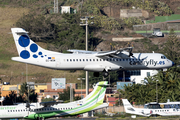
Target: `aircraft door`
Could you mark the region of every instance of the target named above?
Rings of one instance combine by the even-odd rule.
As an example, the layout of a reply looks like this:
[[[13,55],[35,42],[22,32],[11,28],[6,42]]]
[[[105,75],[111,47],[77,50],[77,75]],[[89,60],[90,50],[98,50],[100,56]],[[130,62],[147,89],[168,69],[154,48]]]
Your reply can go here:
[[[60,67],[60,63],[61,64],[59,57],[57,60],[56,58],[56,67]]]

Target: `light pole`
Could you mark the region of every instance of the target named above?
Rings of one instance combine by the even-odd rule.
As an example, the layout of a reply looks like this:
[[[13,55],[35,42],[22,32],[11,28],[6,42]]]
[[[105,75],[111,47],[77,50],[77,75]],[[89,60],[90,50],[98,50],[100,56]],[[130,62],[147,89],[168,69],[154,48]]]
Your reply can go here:
[[[82,22],[80,22],[81,27],[82,26],[86,26],[86,51],[88,51],[88,21],[89,17],[85,16],[87,17],[80,18],[80,19]],[[86,72],[86,97],[88,95],[89,91],[89,74],[87,70]],[[83,20],[84,21],[86,22],[84,24]],[[90,23],[93,24],[93,22]],[[92,16],[91,18],[93,18]]]
[[[85,80],[85,78],[78,78],[76,79],[81,80],[81,99],[83,99],[82,94],[82,80]]]

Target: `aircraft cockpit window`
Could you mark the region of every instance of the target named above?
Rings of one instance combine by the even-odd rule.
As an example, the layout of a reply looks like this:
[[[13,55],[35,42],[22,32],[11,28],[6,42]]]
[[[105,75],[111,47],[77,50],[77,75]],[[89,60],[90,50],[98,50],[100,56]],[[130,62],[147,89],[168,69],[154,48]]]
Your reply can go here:
[[[165,56],[161,56],[161,59],[166,59],[166,57]]]

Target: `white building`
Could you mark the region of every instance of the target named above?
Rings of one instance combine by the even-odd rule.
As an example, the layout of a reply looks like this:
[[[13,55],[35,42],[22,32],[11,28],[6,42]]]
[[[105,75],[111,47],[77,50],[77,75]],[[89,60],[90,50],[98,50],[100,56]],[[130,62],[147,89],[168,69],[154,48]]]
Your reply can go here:
[[[70,13],[70,6],[61,6],[61,14],[66,13]]]
[[[135,84],[144,84],[144,78],[145,78],[149,76],[153,76],[157,74],[159,72],[156,70],[140,70],[140,75],[131,75],[130,78],[131,82],[135,82]]]

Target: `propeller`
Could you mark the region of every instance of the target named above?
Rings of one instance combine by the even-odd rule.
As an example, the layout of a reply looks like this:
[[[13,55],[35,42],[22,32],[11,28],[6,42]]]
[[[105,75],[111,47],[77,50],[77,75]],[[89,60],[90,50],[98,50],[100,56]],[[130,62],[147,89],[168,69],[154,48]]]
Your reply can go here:
[[[134,57],[132,51],[132,49],[130,49],[129,52],[129,57],[132,57],[130,56]],[[130,43],[128,41],[128,47],[130,47]],[[133,45],[132,46],[133,48]]]

